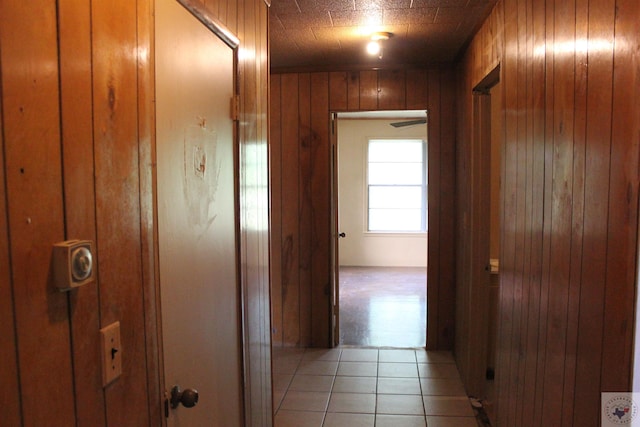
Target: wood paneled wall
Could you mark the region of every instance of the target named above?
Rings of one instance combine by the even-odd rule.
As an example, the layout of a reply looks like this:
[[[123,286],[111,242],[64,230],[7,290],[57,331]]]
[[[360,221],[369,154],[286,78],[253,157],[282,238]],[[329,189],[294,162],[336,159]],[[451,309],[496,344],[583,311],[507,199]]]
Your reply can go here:
[[[240,191],[241,277],[243,293],[243,303],[245,398],[245,427],[270,427],[272,423],[271,349],[269,254],[269,173],[267,140],[269,131],[268,122],[269,67],[268,48],[268,6],[261,0],[237,0],[237,13],[226,12],[229,17],[237,15],[237,34],[244,54],[238,57],[238,92],[240,96],[239,136],[240,148]],[[220,5],[221,13],[226,9]]]
[[[12,393],[9,425],[154,425],[160,422],[157,342],[155,334],[154,278],[151,211],[151,129],[152,117],[149,57],[137,53],[150,50],[151,10],[147,2],[96,2],[89,4],[44,1],[24,2],[2,2],[1,56],[3,145],[6,200],[4,215],[9,252],[5,254],[7,272],[0,285],[5,293],[14,295],[5,308],[16,319],[13,330],[5,335],[15,337],[4,350],[14,355],[5,359],[13,362],[1,378],[17,379],[16,387],[3,390],[1,402],[6,402],[5,393]],[[58,293],[54,288],[50,273],[51,250],[53,243],[72,238],[90,239],[96,242],[98,282],[68,293]],[[120,320],[124,360],[122,377],[106,388],[102,388],[99,328]]]
[[[599,426],[600,392],[630,390],[636,280],[639,146],[640,142],[640,34],[636,28],[640,19],[640,3],[634,0],[581,0],[563,1],[501,0],[472,42],[459,66],[459,109],[457,170],[459,219],[470,213],[470,194],[461,189],[471,186],[469,171],[473,143],[472,90],[497,64],[501,64],[504,146],[502,172],[503,196],[497,379],[498,395],[497,425],[502,427],[525,426]],[[458,256],[468,257],[466,223],[459,222]],[[457,360],[464,360],[467,349],[456,349]],[[471,272],[458,271],[458,277],[466,277]],[[465,289],[466,283],[458,283],[458,289]]]
[[[157,426],[163,424],[155,270],[153,204],[154,116],[153,103],[153,4],[152,0],[83,2],[35,0],[27,3],[11,0],[0,3],[0,94],[0,173],[0,226],[5,230],[0,237],[0,394],[3,426]],[[241,95],[239,137],[241,148],[241,254],[245,322],[246,422],[253,426],[271,426],[271,403],[269,334],[266,112],[268,79],[266,5],[260,0],[207,2],[206,7],[239,38],[246,53],[238,62],[238,91]],[[57,293],[51,281],[51,246],[56,242],[76,238],[96,240],[98,282],[68,293]],[[99,329],[119,319],[123,351],[123,375],[108,387],[102,388]]]
[[[421,70],[391,70],[274,74],[271,78],[271,133],[270,137],[272,238],[271,247],[272,343],[281,346],[330,346],[330,251],[332,239],[330,232],[331,211],[330,194],[330,112],[369,110],[427,109],[429,116],[428,136],[429,156],[429,234],[427,335],[427,347],[435,349],[450,349],[453,343],[454,309],[454,253],[455,117],[454,104],[455,82],[453,69],[449,65]]]

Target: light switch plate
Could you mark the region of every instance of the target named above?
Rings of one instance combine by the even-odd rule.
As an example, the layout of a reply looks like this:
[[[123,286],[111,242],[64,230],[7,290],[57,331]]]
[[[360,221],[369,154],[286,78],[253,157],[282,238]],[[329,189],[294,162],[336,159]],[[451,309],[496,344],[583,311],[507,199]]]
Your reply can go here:
[[[103,387],[105,387],[121,375],[122,371],[122,351],[120,339],[120,323],[117,321],[101,329],[102,357]]]

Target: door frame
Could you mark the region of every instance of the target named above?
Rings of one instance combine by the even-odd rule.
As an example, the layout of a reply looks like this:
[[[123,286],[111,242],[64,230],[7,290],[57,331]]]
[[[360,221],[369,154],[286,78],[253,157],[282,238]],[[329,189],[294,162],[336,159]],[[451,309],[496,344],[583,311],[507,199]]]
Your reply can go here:
[[[331,222],[331,253],[330,257],[331,267],[330,323],[330,343],[333,347],[337,347],[340,343],[339,302],[339,271],[340,267],[339,258],[339,241],[340,237],[338,207],[338,158],[337,135],[337,113],[330,112],[331,131],[330,132],[330,172]]]
[[[331,210],[331,245],[330,265],[331,269],[330,320],[330,344],[336,348],[340,343],[340,331],[339,272],[340,268],[339,255],[339,242],[340,238],[338,192],[339,185],[338,168],[339,163],[338,156],[338,116],[345,113],[352,114],[372,114],[371,119],[380,118],[385,118],[385,113],[397,113],[397,117],[390,117],[394,119],[409,115],[418,111],[425,113],[427,132],[424,136],[427,149],[426,157],[427,165],[427,213],[429,208],[429,201],[432,190],[428,182],[428,173],[430,165],[428,152],[429,142],[429,109],[405,109],[392,110],[388,109],[354,110],[345,111],[330,110],[330,180]],[[426,312],[425,320],[427,324],[425,330],[425,348],[429,347],[428,336],[430,310],[437,313],[437,300],[428,298],[428,264],[425,268],[425,276],[427,280],[425,284]],[[427,216],[427,243],[429,238],[428,227],[428,213]],[[429,245],[427,245],[427,265],[429,258]],[[408,113],[403,115],[403,111]]]
[[[488,351],[487,344],[489,329],[489,285],[491,274],[489,243],[490,239],[490,218],[491,178],[490,174],[492,137],[491,132],[491,89],[500,82],[500,64],[481,80],[473,89],[473,123],[471,151],[470,155],[471,163],[470,171],[471,189],[470,223],[468,239],[469,245],[468,260],[469,264],[467,297],[463,314],[468,324],[465,337],[460,338],[467,341],[467,347],[461,359],[463,373],[468,393],[480,397],[485,397],[486,369],[486,363]]]

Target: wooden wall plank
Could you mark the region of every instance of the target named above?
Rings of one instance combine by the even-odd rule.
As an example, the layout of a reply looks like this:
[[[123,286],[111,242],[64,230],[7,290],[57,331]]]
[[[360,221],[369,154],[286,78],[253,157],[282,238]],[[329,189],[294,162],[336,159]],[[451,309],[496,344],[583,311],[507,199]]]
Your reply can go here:
[[[378,73],[375,71],[368,71],[360,71],[360,110],[378,110]]]
[[[568,298],[567,317],[567,353],[563,383],[563,408],[574,408],[574,411],[563,411],[561,421],[562,425],[574,425],[574,412],[584,403],[589,402],[588,397],[585,401],[577,397],[584,391],[576,388],[577,356],[577,351],[580,329],[579,325],[581,288],[583,281],[582,272],[584,236],[585,192],[586,131],[587,105],[587,75],[585,65],[589,59],[586,51],[576,51],[574,59],[574,118],[573,135],[572,206],[572,227]],[[588,2],[581,0],[575,2],[575,38],[580,39],[588,39]],[[593,409],[584,408],[587,412],[591,412],[590,417],[594,417]]]
[[[149,426],[160,425],[164,419],[163,401],[157,397],[164,395],[164,377],[162,357],[162,347],[159,336],[160,330],[159,284],[157,279],[155,257],[156,253],[155,238],[155,185],[153,169],[155,158],[155,58],[147,53],[153,51],[154,41],[154,4],[149,1],[137,1],[136,25],[138,46],[136,60],[137,71],[138,103],[137,119],[138,127],[138,150],[139,162],[138,166],[140,195],[140,237],[142,272],[142,282],[144,307],[147,386]]]
[[[473,278],[471,266],[467,267],[461,264],[476,262],[470,255],[472,250],[471,245],[479,246],[472,237],[471,233],[466,231],[477,227],[477,214],[471,210],[472,205],[458,205],[455,214],[456,222],[460,225],[458,233],[460,237],[456,243],[456,271],[464,272],[465,276],[456,275],[456,321],[455,342],[456,354],[460,355],[458,359],[458,368],[461,378],[473,394],[474,385],[469,383],[468,379],[471,372],[470,364],[474,357],[468,348],[473,346],[475,341],[483,339],[469,331],[474,328],[467,319],[473,315],[470,305],[470,300],[474,298],[472,289],[465,292],[461,285],[465,283],[470,283]],[[465,200],[471,200],[472,189],[470,185],[460,185],[464,183],[473,182],[473,187],[478,190],[481,184],[470,178],[472,174],[476,175],[475,160],[477,156],[473,155],[478,151],[482,151],[481,143],[477,143],[475,149],[456,149],[456,169],[461,171],[456,178],[456,197]],[[457,111],[459,121],[469,118],[475,123],[479,122],[482,104],[482,95],[474,94],[472,102]],[[459,132],[458,139],[462,141],[469,141],[471,129],[465,129],[464,132]],[[482,132],[482,126],[474,127],[473,132]],[[465,89],[459,85],[457,89],[460,93],[464,93]],[[468,339],[472,334],[474,338]]]
[[[247,374],[260,388],[257,398],[244,402],[247,409],[261,416],[251,424],[245,423],[255,427],[271,427],[273,423],[272,366],[269,316],[270,310],[270,279],[269,275],[270,261],[269,196],[268,180],[270,171],[267,153],[269,137],[268,104],[269,97],[270,59],[268,35],[269,3],[259,0],[253,3],[258,11],[256,38],[256,84],[259,88],[256,109],[251,112],[253,117],[258,117],[256,125],[258,129],[256,140],[242,140],[246,147],[256,145],[261,148],[256,153],[260,166],[255,182],[261,183],[261,190],[257,195],[256,208],[257,218],[254,222],[258,231],[260,257],[255,262],[259,277],[257,284],[260,292],[251,294],[259,309],[250,311],[259,321],[261,334],[253,333],[254,339],[249,339],[255,343],[252,350],[248,355],[251,359],[260,361],[258,370]],[[244,192],[253,192],[253,188],[248,186]],[[259,387],[249,386],[254,389]],[[249,215],[254,214],[250,210]]]
[[[271,300],[272,344],[275,349],[283,344],[283,315],[282,258],[282,217],[283,213],[281,199],[277,198],[272,198],[270,221],[270,228],[272,236],[270,247],[271,259]],[[282,127],[281,123],[282,101],[281,75],[272,75],[270,85],[271,90],[270,99],[270,130],[269,154],[270,172],[270,189],[272,194],[282,195],[282,171],[283,167],[282,150]]]
[[[17,356],[17,347],[15,331],[13,294],[11,278],[11,269],[9,251],[9,239],[8,214],[6,194],[3,125],[4,118],[3,113],[3,103],[0,101],[0,213],[0,227],[3,231],[0,235],[0,359],[4,361],[0,365],[0,383],[4,384],[0,392],[0,404],[6,411],[2,420],[10,426],[22,425],[22,420],[20,404],[20,396],[16,391],[19,387]],[[0,82],[3,82],[2,74],[0,70]]]
[[[544,145],[536,142],[544,140],[545,125],[544,108],[544,91],[535,90],[538,82],[544,81],[545,71],[545,63],[542,55],[534,55],[531,65],[531,86],[527,86],[531,92],[532,100],[531,108],[533,112],[531,116],[532,136],[532,158],[531,165],[532,169],[531,198],[532,208],[531,229],[536,231],[532,233],[528,303],[529,307],[526,330],[526,340],[527,358],[523,378],[524,393],[522,397],[523,405],[521,422],[523,426],[533,426],[534,420],[535,398],[535,388],[530,386],[535,382],[539,363],[535,350],[537,346],[540,334],[539,327],[539,317],[541,300],[543,233],[544,202],[544,165],[545,159]],[[544,35],[545,9],[532,7],[532,46],[528,49],[529,53],[544,44]]]
[[[473,223],[471,204],[457,204],[455,215],[457,225],[457,233],[459,237],[456,241],[456,272],[463,272],[464,278],[460,273],[456,273],[456,321],[455,346],[458,357],[458,369],[465,384],[469,384],[467,379],[471,373],[468,365],[474,356],[468,351],[469,346],[473,346],[473,340],[467,339],[472,327],[467,319],[472,315],[467,308],[472,297],[471,292],[463,289],[461,284],[468,283],[472,280],[472,269],[463,265],[473,262],[470,254],[472,241],[471,234],[467,231],[472,229]],[[468,183],[473,182],[470,177],[473,169],[472,157],[475,150],[456,147],[456,198],[460,200],[471,200],[471,187]],[[470,120],[475,124],[478,120],[477,116],[480,111],[478,107],[479,95],[474,94],[472,102],[458,107],[457,112],[458,120],[463,121]],[[463,128],[458,130],[457,141],[471,141],[471,132],[479,132],[480,129]],[[457,92],[458,97],[464,96],[467,89],[466,85],[458,83]],[[468,59],[469,63],[475,64],[476,56],[471,54]],[[464,82],[473,87],[474,83]],[[474,182],[474,188],[478,188],[478,184]]]
[[[542,277],[540,295],[539,339],[536,351],[538,366],[538,371],[535,384],[544,384],[545,366],[547,358],[547,348],[546,333],[549,316],[549,304],[551,284],[550,279],[550,269],[551,261],[550,257],[552,244],[551,234],[552,220],[552,191],[547,191],[552,187],[554,178],[552,165],[554,153],[554,141],[552,136],[554,132],[554,111],[551,107],[554,103],[554,97],[555,75],[553,71],[555,66],[554,43],[554,23],[555,17],[554,2],[546,2],[544,42],[545,80],[541,92],[544,91],[545,100],[544,117],[545,123],[544,146],[545,157],[544,164],[544,192],[543,228],[542,269]],[[544,387],[536,386],[535,392],[533,425],[538,425],[543,422],[543,411],[545,402],[544,395]]]
[[[442,241],[441,228],[441,166],[441,147],[442,143],[441,132],[442,115],[441,110],[441,87],[439,69],[428,70],[428,124],[427,128],[428,136],[428,156],[429,160],[428,179],[428,187],[436,190],[429,193],[428,245],[427,284],[427,301],[440,301],[439,287],[434,285],[434,279],[439,283],[441,275],[441,258],[440,245]],[[427,349],[434,349],[439,348],[439,328],[434,328],[438,323],[440,316],[439,312],[445,308],[437,306],[433,309],[427,309],[427,335],[426,339]]]
[[[52,244],[64,240],[64,228],[62,186],[58,73],[56,10],[55,4],[43,1],[28,2],[6,1],[0,5],[3,22],[0,32],[0,62],[2,70],[3,127],[7,205],[15,322],[19,362],[19,388],[12,391],[21,395],[22,426],[48,425],[53,418],[61,425],[75,425],[73,390],[71,342],[68,312],[68,295],[57,290],[51,279],[51,258]]]
[[[507,5],[505,1],[504,11],[505,21],[505,39],[510,41],[505,47],[503,62],[504,71],[503,77],[504,108],[506,112],[504,125],[505,131],[503,166],[504,182],[503,196],[504,212],[502,216],[503,234],[501,245],[502,252],[500,259],[500,292],[499,311],[500,325],[497,350],[498,362],[496,368],[498,395],[497,421],[499,425],[508,425],[514,421],[508,417],[516,404],[510,391],[512,366],[513,351],[507,343],[511,343],[514,320],[515,301],[513,286],[504,286],[503,283],[510,283],[514,280],[516,239],[516,181],[514,177],[517,172],[515,159],[517,151],[517,147],[515,143],[517,132],[515,111],[517,111],[517,82],[515,78],[517,71],[517,45],[513,40],[517,40],[517,9],[513,3]]]
[[[351,71],[347,73],[347,109],[350,111],[356,111],[360,109],[360,77],[359,72],[355,71]],[[337,111],[337,110],[332,108],[332,110]]]
[[[58,5],[60,49],[60,70],[63,158],[66,238],[96,240],[93,148],[91,66],[90,5],[64,1]],[[100,327],[99,292],[99,282],[74,290],[70,295],[70,308],[73,339],[75,394],[77,419],[78,425],[94,426],[107,425],[101,372],[95,369],[97,362],[101,360],[99,331]]]
[[[553,168],[552,209],[550,269],[549,316],[546,333],[547,339],[547,353],[544,384],[545,391],[542,418],[553,424],[560,424],[562,415],[562,401],[556,397],[562,396],[564,383],[558,379],[564,377],[567,337],[567,309],[569,302],[570,263],[566,261],[571,259],[572,182],[573,177],[572,162],[573,153],[574,81],[573,57],[556,51],[554,61],[554,90],[553,145],[554,149]],[[555,4],[555,43],[566,43],[573,34],[574,28],[565,25],[566,16],[575,16],[575,6],[572,1]]]
[[[329,347],[331,338],[330,327],[330,283],[331,271],[330,248],[331,241],[329,237],[331,232],[331,210],[330,189],[327,184],[330,180],[330,155],[329,114],[329,91],[326,73],[311,73],[311,126],[312,132],[311,145],[313,162],[311,176],[311,203],[313,215],[312,230],[312,240],[311,315],[312,336],[310,342],[313,347]]]
[[[440,68],[440,136],[439,183],[438,187],[439,194],[440,229],[439,258],[440,265],[437,285],[439,289],[437,303],[439,308],[437,325],[438,341],[437,348],[448,349],[453,348],[455,327],[455,321],[454,310],[450,309],[455,306],[455,240],[442,237],[454,232],[455,226],[453,213],[455,209],[455,143],[455,129],[452,124],[456,122],[455,105],[455,84],[454,75],[447,68]],[[428,211],[432,212],[431,204]]]
[[[121,327],[121,340],[123,349],[123,375],[106,389],[107,418],[110,425],[139,426],[149,424],[146,360],[146,350],[143,331],[145,326],[141,260],[140,199],[138,137],[137,60],[131,56],[128,46],[135,46],[137,42],[136,25],[137,4],[129,2],[93,2],[92,7],[92,38],[94,43],[93,54],[93,75],[97,237],[102,327],[119,320]]]
[[[599,417],[600,392],[604,386],[603,382],[609,380],[601,375],[606,369],[601,352],[594,352],[593,349],[602,349],[603,353],[607,351],[604,347],[604,337],[609,334],[605,328],[605,300],[608,254],[612,250],[607,248],[608,223],[609,208],[606,201],[611,199],[610,191],[616,191],[615,185],[621,184],[610,182],[611,167],[610,162],[611,153],[612,97],[611,86],[604,86],[601,82],[611,79],[613,72],[613,45],[588,54],[588,63],[586,111],[585,178],[585,201],[584,224],[585,236],[582,251],[583,260],[579,326],[581,331],[589,330],[590,334],[580,334],[578,344],[578,359],[576,385],[584,402],[577,402],[574,408],[575,423],[587,425],[594,424],[588,419]],[[615,5],[614,1],[589,2],[588,39],[613,40]],[[622,256],[630,248],[618,245],[621,252],[614,253],[615,257]],[[602,366],[602,372],[593,369],[594,366]],[[595,107],[607,104],[607,110]],[[629,369],[620,363],[622,372]],[[592,370],[584,370],[587,364],[591,366]],[[616,382],[613,376],[610,384]],[[621,357],[621,352],[617,352],[617,357]],[[589,406],[596,404],[595,408]]]
[[[228,29],[235,34],[241,34],[239,29],[241,21],[249,21],[245,16],[240,16],[239,12],[242,2],[232,0],[228,0],[230,4],[227,10],[226,18],[223,22]],[[263,27],[261,29],[261,33],[259,35],[263,40],[267,37]],[[256,0],[252,4],[259,4]],[[264,46],[260,47],[264,49]],[[266,79],[266,76],[262,77]]]
[[[513,296],[514,308],[513,321],[515,325],[515,333],[512,338],[515,346],[522,347],[522,342],[526,333],[522,323],[526,321],[528,306],[526,280],[530,250],[528,243],[530,234],[525,232],[529,224],[527,223],[529,206],[528,169],[527,120],[529,115],[518,115],[516,126],[516,176],[516,221],[515,252],[514,270],[516,271]],[[515,75],[518,87],[515,100],[518,112],[528,109],[527,96],[530,90],[527,79],[528,64],[527,47],[527,12],[525,3],[520,1],[517,5],[517,15],[515,39],[517,57]],[[513,411],[514,417],[513,424],[517,425],[521,416],[522,407],[521,396],[523,392],[521,376],[524,366],[524,356],[516,354],[511,366],[511,383],[510,392],[512,396]]]
[[[406,85],[405,70],[380,70],[378,74],[378,108],[381,110],[397,110],[406,108]]]
[[[429,193],[429,236],[427,254],[427,348],[440,348],[440,330],[432,325],[437,325],[440,318],[440,311],[446,308],[438,306],[434,307],[429,306],[429,301],[440,301],[440,286],[433,286],[433,280],[440,284],[441,276],[442,262],[440,246],[445,234],[441,232],[442,205],[440,188],[442,183],[441,178],[443,166],[441,161],[442,157],[442,132],[441,91],[440,70],[434,69],[429,71],[429,104],[428,108],[429,122],[427,127],[428,141],[429,170],[428,171],[429,188],[435,190]]]
[[[411,110],[424,108],[425,105],[428,99],[428,76],[426,70],[406,70],[406,108]]]
[[[298,116],[298,102],[289,102],[282,103],[282,123],[292,123],[296,126],[287,126],[282,128],[282,191],[281,195],[282,215],[282,270],[283,314],[284,342],[295,345],[300,343],[299,325],[301,312],[299,301],[300,284],[298,267],[299,263],[299,227],[298,223],[299,201],[298,143],[299,139]],[[294,74],[282,75],[282,92],[290,100],[298,100],[298,75]]]
[[[333,111],[343,111],[347,109],[348,101],[348,93],[347,72],[329,72],[330,98],[330,109]]]
[[[309,73],[299,73],[298,78],[298,120],[299,126],[298,145],[298,198],[299,202],[298,207],[299,261],[298,265],[299,289],[299,307],[311,307],[312,257],[312,247],[313,243],[312,226],[314,212],[312,208],[313,195],[312,190],[312,174],[316,168],[313,166],[316,161],[313,150],[313,130],[311,126],[311,107],[313,100],[311,96],[310,77]],[[311,316],[300,316],[299,320],[300,324],[300,342],[311,342]]]
[[[640,43],[638,43],[637,24],[640,20],[640,8],[636,2],[625,0],[615,2],[616,13],[614,22],[616,38],[630,34],[636,34],[635,47],[624,42],[615,44],[614,56],[612,106],[611,166],[610,183],[612,190],[609,196],[607,256],[607,271],[605,295],[605,331],[621,331],[620,335],[605,333],[603,339],[602,390],[616,390],[638,373],[632,371],[633,339],[629,332],[634,322],[634,301],[629,296],[638,291],[634,283],[637,279],[634,273],[637,269],[635,251],[637,247],[635,228],[638,217],[638,168],[635,160],[639,158],[640,142],[640,91],[638,84],[640,77]],[[605,9],[606,17],[611,17],[611,9]],[[612,367],[616,364],[624,368],[618,370]]]
[[[522,347],[528,342],[529,312],[535,306],[530,299],[539,287],[531,273],[531,256],[537,248],[532,248],[532,243],[538,235],[525,232],[531,228],[535,220],[533,208],[533,177],[536,172],[532,169],[533,148],[532,136],[533,130],[533,115],[519,115],[517,129],[519,142],[518,146],[517,179],[518,238],[516,245],[521,247],[516,249],[520,254],[516,253],[516,268],[518,272],[514,300],[516,304],[514,319],[519,319],[518,324],[514,329],[517,334],[517,341],[513,344]],[[533,86],[530,73],[533,47],[531,43],[532,33],[532,12],[530,4],[518,3],[518,90],[517,95],[518,111],[531,109],[533,94]],[[535,365],[535,359],[526,355],[518,355],[514,353],[516,363],[512,363],[512,368],[517,380],[510,380],[517,383],[517,387],[512,389],[515,393],[515,420],[519,423],[525,422],[523,413],[531,409],[522,400],[527,391],[527,385],[524,381],[529,365]]]
[[[245,418],[244,425],[253,427],[272,426],[271,375],[269,308],[269,269],[268,186],[267,137],[268,131],[269,79],[267,41],[267,30],[268,8],[263,0],[246,0],[235,2],[231,0],[231,4],[235,3],[237,11],[228,14],[230,21],[224,24],[229,28],[238,28],[237,35],[243,44],[242,49],[253,54],[238,56],[237,89],[240,96],[239,140],[240,186],[239,190],[241,223],[239,235],[241,239],[240,254],[241,263],[240,276],[243,295],[244,363]]]

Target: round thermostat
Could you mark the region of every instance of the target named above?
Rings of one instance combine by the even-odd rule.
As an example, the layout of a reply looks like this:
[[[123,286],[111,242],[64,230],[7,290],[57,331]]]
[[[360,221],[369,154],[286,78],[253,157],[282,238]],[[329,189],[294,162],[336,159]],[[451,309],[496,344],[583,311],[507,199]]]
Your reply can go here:
[[[87,247],[81,246],[72,251],[72,275],[74,280],[78,281],[82,281],[90,277],[92,270],[92,263],[93,263],[91,251]]]

